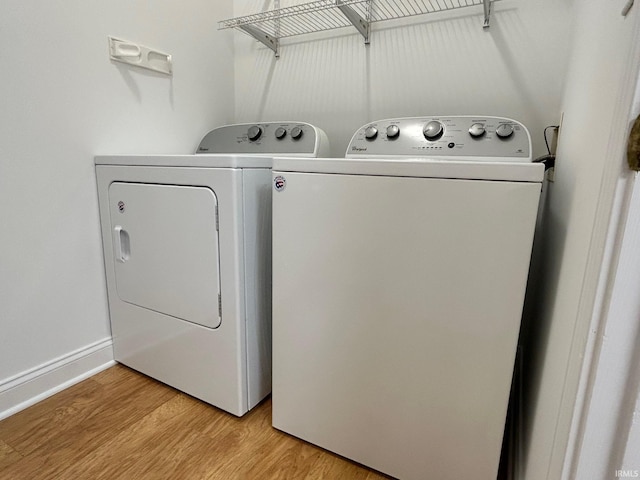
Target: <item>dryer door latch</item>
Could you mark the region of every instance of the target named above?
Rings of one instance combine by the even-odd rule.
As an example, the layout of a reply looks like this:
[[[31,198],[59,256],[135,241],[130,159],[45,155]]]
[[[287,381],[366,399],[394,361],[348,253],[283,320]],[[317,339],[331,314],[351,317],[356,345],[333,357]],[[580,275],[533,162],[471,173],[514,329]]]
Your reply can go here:
[[[120,262],[124,263],[129,260],[130,256],[130,240],[129,235],[126,230],[124,230],[122,226],[117,225],[114,230],[115,235],[114,242],[116,250],[116,260]]]

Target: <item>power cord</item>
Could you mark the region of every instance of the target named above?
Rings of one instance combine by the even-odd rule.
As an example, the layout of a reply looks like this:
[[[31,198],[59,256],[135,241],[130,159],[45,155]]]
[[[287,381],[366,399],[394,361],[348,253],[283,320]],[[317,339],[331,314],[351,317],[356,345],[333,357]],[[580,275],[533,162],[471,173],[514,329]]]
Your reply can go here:
[[[557,129],[560,127],[557,125],[546,126],[543,132],[544,139],[548,154],[537,158],[532,162],[539,163],[543,163],[545,166],[545,171],[555,166],[555,160],[556,156],[553,154],[551,152],[547,137],[547,131],[550,129]]]

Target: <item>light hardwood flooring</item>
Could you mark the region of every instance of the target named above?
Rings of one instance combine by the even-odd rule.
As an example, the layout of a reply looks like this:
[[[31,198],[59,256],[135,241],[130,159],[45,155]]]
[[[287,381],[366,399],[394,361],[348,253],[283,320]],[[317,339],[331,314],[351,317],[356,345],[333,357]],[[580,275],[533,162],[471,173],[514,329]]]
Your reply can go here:
[[[285,480],[310,479],[371,480],[389,478],[271,428],[271,399],[266,400],[242,418],[232,416],[125,367],[117,365],[0,422],[0,479],[4,480],[163,479]]]

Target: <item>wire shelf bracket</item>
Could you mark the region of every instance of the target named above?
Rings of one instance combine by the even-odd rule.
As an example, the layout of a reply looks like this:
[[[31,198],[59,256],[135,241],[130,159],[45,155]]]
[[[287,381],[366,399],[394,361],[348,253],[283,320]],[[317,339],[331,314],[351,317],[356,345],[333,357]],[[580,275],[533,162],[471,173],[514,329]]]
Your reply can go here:
[[[274,51],[276,57],[279,57],[279,39],[263,31],[259,28],[253,25],[248,24],[244,24],[237,27],[257,40],[262,43],[269,48]]]
[[[370,26],[370,22],[368,18],[366,19],[362,18],[355,10],[341,0],[336,0],[336,6],[349,21],[359,32],[364,38],[365,44],[369,44]],[[371,0],[367,0],[367,17],[369,16]]]
[[[483,0],[484,10],[484,18],[483,29],[486,29],[490,27],[491,4],[491,0]]]
[[[283,8],[279,8],[280,0],[274,0],[274,9],[218,22],[218,29],[236,29],[251,36],[275,52],[276,57],[279,57],[280,39],[287,37],[347,27],[355,28],[364,38],[364,43],[369,44],[372,23],[469,7],[483,7],[484,19],[482,28],[489,29],[493,3],[500,0],[315,0]]]

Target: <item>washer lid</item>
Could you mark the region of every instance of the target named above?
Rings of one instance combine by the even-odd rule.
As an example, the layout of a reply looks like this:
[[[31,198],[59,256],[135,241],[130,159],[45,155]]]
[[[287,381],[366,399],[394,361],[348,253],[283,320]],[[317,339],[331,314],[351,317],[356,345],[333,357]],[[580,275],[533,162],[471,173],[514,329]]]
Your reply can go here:
[[[539,163],[523,163],[519,162],[509,163],[502,161],[486,161],[480,162],[443,160],[427,158],[351,158],[310,159],[282,157],[276,157],[273,161],[273,170],[279,172],[325,173],[353,175],[440,178],[448,178],[478,180],[518,181],[523,182],[542,182],[544,175],[544,165]]]

